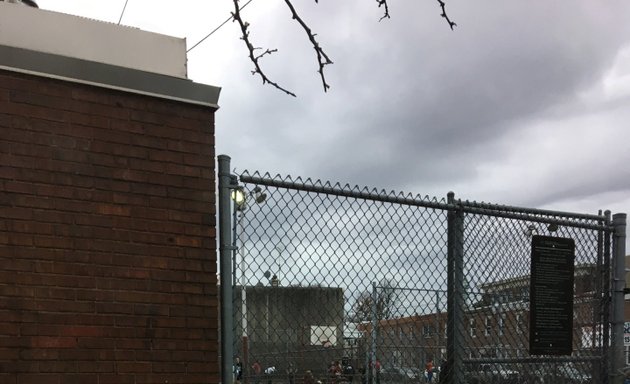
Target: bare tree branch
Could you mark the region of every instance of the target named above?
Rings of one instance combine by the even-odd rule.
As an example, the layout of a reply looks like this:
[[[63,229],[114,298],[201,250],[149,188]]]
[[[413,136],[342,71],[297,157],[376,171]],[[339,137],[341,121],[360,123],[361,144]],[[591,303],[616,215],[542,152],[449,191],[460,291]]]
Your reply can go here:
[[[263,71],[260,65],[259,60],[267,55],[277,52],[277,49],[265,49],[262,53],[256,54],[256,50],[262,50],[262,47],[254,47],[249,38],[248,23],[243,20],[240,13],[239,0],[233,0],[235,10],[232,14],[233,21],[237,21],[241,29],[242,34],[241,38],[247,47],[248,51],[248,55],[254,66],[253,75],[259,74],[264,84],[268,83],[286,94],[296,97],[296,94],[284,88],[277,83],[269,79]],[[333,63],[320,45],[316,39],[316,35],[298,14],[291,0],[284,0],[292,14],[292,18],[298,22],[307,35],[308,38],[312,44],[316,54],[319,68],[317,72],[320,76],[325,93],[331,86],[326,82],[324,71],[325,66]],[[440,16],[445,19],[452,31],[457,24],[450,19],[445,10],[446,5],[445,0],[437,0],[442,12]],[[379,8],[384,6],[384,14],[378,21],[390,18],[389,9],[387,0],[376,0]],[[318,0],[314,1],[318,4]]]
[[[268,83],[283,92],[294,97],[297,97],[294,93],[282,87],[278,84],[270,80],[263,72],[258,61],[260,59],[265,55],[273,53],[277,51],[277,49],[267,49],[263,52],[261,54],[255,55],[254,51],[260,49],[253,46],[249,39],[249,33],[248,31],[249,23],[243,21],[238,4],[238,0],[233,0],[235,8],[235,10],[232,14],[233,20],[238,22],[240,26],[242,34],[241,38],[246,44],[249,54],[250,59],[254,65],[253,75],[259,74],[263,82],[263,84]]]
[[[306,33],[308,37],[311,42],[316,53],[319,66],[318,72],[320,75],[325,93],[330,87],[326,82],[324,74],[324,68],[325,66],[333,63],[324,51],[316,40],[314,35],[308,26],[301,18],[296,11],[293,5],[290,0],[285,0],[285,2],[292,13],[292,18],[298,22]]]
[[[381,21],[386,18],[390,18],[387,0],[376,0],[378,4],[378,7],[384,7],[384,15],[378,20]]]
[[[452,31],[457,24],[456,23],[451,21],[445,10],[445,2],[441,0],[437,0],[441,8],[442,14],[441,12],[441,17],[445,18],[448,23]]]

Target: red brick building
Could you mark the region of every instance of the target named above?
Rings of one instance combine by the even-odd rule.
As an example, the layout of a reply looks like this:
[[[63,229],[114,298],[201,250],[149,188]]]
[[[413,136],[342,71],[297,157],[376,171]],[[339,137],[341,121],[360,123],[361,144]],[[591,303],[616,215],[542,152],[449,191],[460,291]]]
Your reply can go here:
[[[529,357],[529,293],[530,275],[525,275],[508,279],[491,282],[481,285],[477,294],[468,296],[466,308],[464,312],[464,325],[460,330],[466,359],[510,359]],[[375,352],[385,367],[422,367],[427,360],[441,361],[446,356],[447,346],[447,311],[440,311],[399,318],[380,320],[377,324],[377,339],[375,345]],[[594,282],[595,266],[585,264],[576,266],[574,286],[573,335],[573,356],[590,356],[595,348],[601,346],[601,326],[593,321],[594,316],[600,309]],[[371,348],[371,323],[366,323],[359,327],[365,332],[364,348]]]
[[[124,27],[2,2],[0,6],[0,271],[0,383],[207,383],[219,381],[217,318],[215,216],[214,118],[220,89],[191,82],[186,77],[185,41]]]

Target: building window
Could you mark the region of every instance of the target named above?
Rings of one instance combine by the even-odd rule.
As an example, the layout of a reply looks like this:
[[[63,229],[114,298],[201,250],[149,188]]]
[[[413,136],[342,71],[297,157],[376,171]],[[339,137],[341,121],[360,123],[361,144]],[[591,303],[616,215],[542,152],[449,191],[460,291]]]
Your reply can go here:
[[[476,337],[476,322],[474,318],[469,320],[469,333],[472,338]]]
[[[485,336],[489,336],[491,334],[492,320],[491,316],[486,316],[485,321],[485,330],[484,332]]]
[[[499,335],[502,336],[504,335],[506,319],[506,315],[505,314],[501,314],[499,318]]]
[[[432,327],[429,325],[423,325],[423,335],[426,339],[427,338],[431,337],[432,331]]]
[[[524,329],[524,318],[522,313],[517,313],[516,316],[516,330],[517,334],[522,334]]]

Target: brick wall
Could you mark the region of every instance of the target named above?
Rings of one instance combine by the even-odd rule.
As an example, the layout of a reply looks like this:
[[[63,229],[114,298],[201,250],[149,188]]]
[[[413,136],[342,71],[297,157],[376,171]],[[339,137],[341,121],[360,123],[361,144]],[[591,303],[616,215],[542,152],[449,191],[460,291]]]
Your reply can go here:
[[[212,108],[4,71],[0,73],[0,383],[218,383],[218,357],[215,230],[214,123]]]

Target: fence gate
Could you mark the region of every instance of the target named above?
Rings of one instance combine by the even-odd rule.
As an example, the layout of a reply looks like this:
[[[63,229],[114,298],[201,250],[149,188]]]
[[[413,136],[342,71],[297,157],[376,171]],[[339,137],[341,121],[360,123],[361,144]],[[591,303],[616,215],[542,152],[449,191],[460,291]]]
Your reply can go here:
[[[219,156],[219,175],[222,383],[306,383],[403,384],[429,381],[451,383],[620,383],[623,360],[623,285],[616,284],[624,274],[625,214],[584,215],[468,202],[456,199],[452,192],[443,200],[285,177],[254,174],[230,175],[229,157]]]

